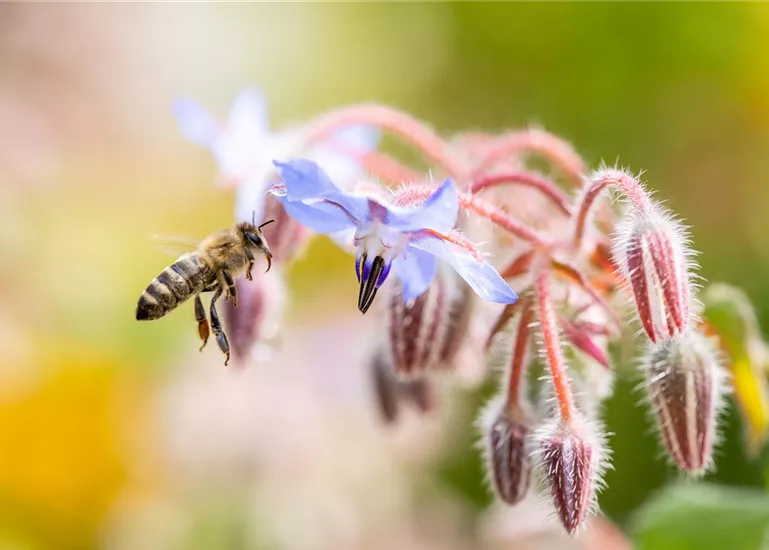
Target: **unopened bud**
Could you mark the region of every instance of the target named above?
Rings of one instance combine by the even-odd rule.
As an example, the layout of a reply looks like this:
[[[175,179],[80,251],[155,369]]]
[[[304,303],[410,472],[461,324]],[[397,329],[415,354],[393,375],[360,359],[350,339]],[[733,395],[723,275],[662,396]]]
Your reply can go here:
[[[488,419],[485,423],[484,443],[490,477],[494,489],[501,500],[510,505],[518,504],[527,494],[532,480],[532,464],[528,450],[528,439],[530,432],[530,421],[522,411],[513,412],[506,404],[499,405],[505,400],[495,400],[489,407]]]
[[[550,490],[554,505],[560,520],[569,534],[573,534],[591,511],[595,508],[596,493],[602,468],[603,455],[604,451],[601,436],[594,433],[591,426],[580,417],[573,417],[568,424],[560,420],[551,422],[536,431],[535,437],[536,445],[535,451],[539,466]]]
[[[649,213],[632,213],[615,240],[614,247],[615,258],[631,288],[643,328],[652,342],[657,342],[685,331],[690,321],[690,253],[687,247],[687,238],[683,227],[664,213],[655,208]]]
[[[233,356],[239,362],[246,360],[255,346],[273,338],[278,329],[283,305],[283,283],[280,275],[271,273],[267,276],[261,271],[253,270],[253,281],[242,278],[236,279],[235,283],[238,299],[238,308],[233,307],[230,301],[224,304],[225,321]]]
[[[693,474],[702,474],[710,466],[718,416],[721,408],[725,374],[718,361],[714,347],[703,335],[692,331],[651,346],[645,366],[646,387],[667,451],[679,467]]]
[[[410,380],[400,380],[395,376],[383,350],[374,353],[371,363],[374,396],[380,416],[386,424],[394,424],[397,420],[401,406],[405,402],[411,402],[423,415],[432,412],[436,406],[436,399],[433,387],[427,379],[421,378]]]
[[[470,289],[459,281],[453,272],[440,270],[427,291],[412,301],[405,303],[398,287],[394,287],[388,306],[388,343],[395,373],[402,377],[416,376],[421,377],[428,370],[450,370],[454,368],[455,359],[466,335],[471,316],[473,302]]]

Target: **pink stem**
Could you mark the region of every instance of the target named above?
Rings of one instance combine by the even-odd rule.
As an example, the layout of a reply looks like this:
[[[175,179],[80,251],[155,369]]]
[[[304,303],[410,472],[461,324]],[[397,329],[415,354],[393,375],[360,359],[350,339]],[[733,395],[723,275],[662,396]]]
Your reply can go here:
[[[507,402],[511,410],[514,411],[518,409],[520,401],[520,395],[522,387],[522,380],[526,365],[525,362],[529,338],[530,327],[532,312],[530,300],[527,298],[523,298],[522,314],[520,319],[514,344],[510,373],[508,384]]]
[[[557,208],[567,216],[571,216],[571,207],[569,197],[551,181],[547,179],[525,171],[515,172],[488,175],[476,180],[470,185],[469,192],[474,194],[479,192],[484,189],[504,184],[516,184],[528,186],[538,190],[541,192],[554,203]]]
[[[375,104],[363,104],[332,111],[318,118],[312,125],[308,138],[310,144],[323,140],[343,128],[360,125],[373,125],[389,131],[403,140],[409,143],[443,169],[447,175],[455,177],[461,173],[461,167],[453,158],[450,146],[437,134],[421,122],[407,114],[392,108]]]
[[[531,243],[538,249],[542,250],[550,248],[552,244],[550,241],[536,231],[502,211],[502,210],[467,193],[460,193],[459,196],[460,205],[489,220],[503,229],[516,236]]]
[[[370,151],[362,151],[351,148],[335,143],[328,143],[327,146],[333,151],[345,155],[361,164],[368,173],[392,183],[419,182],[425,180],[426,178],[391,156],[376,150]]]
[[[537,232],[521,222],[511,217],[498,208],[468,193],[460,192],[458,195],[460,206],[472,211],[511,233],[531,243],[538,249],[545,249],[550,247],[551,243],[544,237]],[[423,185],[414,185],[406,188],[394,198],[394,202],[399,205],[405,205],[420,200],[424,200],[431,196],[435,191],[434,187]]]
[[[539,326],[542,337],[545,354],[549,368],[561,418],[566,423],[570,422],[573,416],[574,405],[572,393],[559,338],[554,309],[550,294],[550,271],[547,259],[542,259],[535,270],[535,288],[538,306],[539,318]]]
[[[614,169],[600,170],[594,174],[580,201],[573,238],[574,247],[579,248],[583,240],[588,217],[591,209],[602,192],[608,187],[614,187],[621,191],[636,209],[642,213],[647,213],[654,208],[648,193],[643,187],[637,178],[623,171]]]
[[[490,149],[485,156],[476,166],[470,174],[468,179],[473,180],[478,178],[499,162],[508,158],[517,156],[523,153],[534,152],[539,154],[557,166],[576,186],[581,187],[585,167],[582,159],[567,142],[547,132],[540,130],[533,129],[511,133],[497,141]]]

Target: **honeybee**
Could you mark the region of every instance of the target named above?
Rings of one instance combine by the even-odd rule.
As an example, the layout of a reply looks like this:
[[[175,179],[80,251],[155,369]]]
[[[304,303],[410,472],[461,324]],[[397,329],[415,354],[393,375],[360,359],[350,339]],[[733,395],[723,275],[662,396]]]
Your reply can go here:
[[[201,241],[196,251],[182,255],[171,265],[165,268],[146,288],[139,299],[136,311],[136,320],[153,320],[161,318],[194,295],[194,307],[198,328],[198,333],[202,341],[201,350],[205,347],[211,330],[214,334],[218,345],[225,356],[225,366],[230,358],[230,346],[216,310],[216,301],[226,292],[226,299],[237,308],[237,293],[233,278],[245,273],[247,280],[252,280],[251,271],[255,262],[254,251],[262,252],[267,260],[267,272],[271,266],[272,255],[261,231],[262,227],[275,221],[271,220],[257,226],[253,223],[241,222],[231,227],[217,231]],[[200,294],[204,292],[214,292],[210,305],[210,329]]]

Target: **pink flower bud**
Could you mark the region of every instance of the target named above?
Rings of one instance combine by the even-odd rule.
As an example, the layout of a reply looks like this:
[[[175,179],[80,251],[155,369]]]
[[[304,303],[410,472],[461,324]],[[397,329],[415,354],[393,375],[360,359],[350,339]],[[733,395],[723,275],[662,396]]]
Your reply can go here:
[[[249,357],[254,346],[274,337],[279,324],[282,311],[284,290],[282,280],[278,273],[273,270],[267,276],[260,270],[255,269],[252,273],[253,281],[242,278],[236,279],[235,284],[238,297],[238,307],[234,308],[230,301],[224,304],[225,321],[234,358],[240,363],[244,362]]]
[[[688,332],[677,337],[652,345],[647,356],[645,367],[646,387],[666,449],[678,466],[691,474],[701,474],[710,466],[717,422],[722,403],[721,397],[725,389],[725,373],[719,364],[714,347],[703,335],[693,332]]]
[[[391,294],[388,306],[388,341],[389,351],[395,373],[401,376],[419,376],[430,370],[450,370],[454,368],[455,359],[466,335],[471,316],[473,300],[469,287],[461,284],[453,272],[440,270],[427,291],[409,303],[405,303],[397,287]]]
[[[484,444],[487,460],[488,473],[495,491],[501,500],[511,505],[518,504],[527,494],[531,483],[532,473],[532,465],[527,446],[530,430],[530,422],[522,411],[515,412],[501,399],[491,402],[484,428]]]
[[[684,228],[657,207],[652,207],[648,213],[633,212],[618,233],[614,243],[615,258],[631,288],[639,316],[644,329],[651,341],[656,342],[685,331],[690,321],[690,252]]]
[[[604,452],[602,437],[582,418],[578,416],[572,418],[568,424],[560,420],[550,422],[538,430],[535,435],[536,446],[535,451],[539,467],[550,490],[558,516],[568,533],[573,534],[587,516],[596,507],[596,494],[603,468]]]

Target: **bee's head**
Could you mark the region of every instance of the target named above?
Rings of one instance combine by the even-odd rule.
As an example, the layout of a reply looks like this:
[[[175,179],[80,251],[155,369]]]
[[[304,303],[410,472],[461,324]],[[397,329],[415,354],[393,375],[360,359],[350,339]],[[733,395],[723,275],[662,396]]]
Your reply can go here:
[[[270,220],[258,226],[252,223],[244,222],[238,225],[242,235],[243,242],[246,247],[260,251],[265,255],[268,263],[267,272],[271,266],[272,254],[269,249],[267,242],[262,233],[261,228],[269,224],[274,222],[274,220]]]

